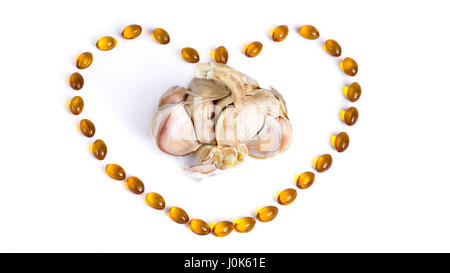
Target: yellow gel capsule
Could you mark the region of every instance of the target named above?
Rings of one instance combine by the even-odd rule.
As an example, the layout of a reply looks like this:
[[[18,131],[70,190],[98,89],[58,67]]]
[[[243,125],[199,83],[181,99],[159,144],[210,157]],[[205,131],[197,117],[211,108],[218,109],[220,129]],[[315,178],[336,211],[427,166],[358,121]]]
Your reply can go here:
[[[228,221],[223,221],[214,225],[214,226],[212,230],[212,234],[218,237],[224,237],[230,234],[233,230],[233,223]]]
[[[90,120],[86,119],[82,119],[80,122],[80,130],[82,134],[89,138],[94,136],[96,130],[94,125]]]
[[[112,49],[116,46],[117,42],[118,41],[114,38],[109,36],[105,36],[103,37],[99,38],[96,45],[98,49],[105,51],[111,50]]]
[[[312,172],[305,172],[301,174],[300,174],[297,179],[297,183],[296,184],[298,188],[303,189],[309,188],[314,182],[315,178],[315,174]]]
[[[277,199],[278,203],[282,205],[288,205],[292,203],[296,198],[297,196],[297,192],[295,189],[289,188],[290,189],[286,189],[280,192]]]
[[[323,154],[314,160],[314,166],[317,171],[317,172],[321,173],[326,171],[331,167],[332,163],[332,159],[331,155],[327,154]]]
[[[93,56],[92,53],[88,52],[83,52],[85,53],[80,54],[77,59],[76,64],[77,68],[82,69],[84,69],[90,66],[93,60]]]
[[[69,104],[69,108],[73,115],[78,115],[83,111],[84,107],[84,103],[83,99],[79,96],[76,96],[72,98]]]
[[[342,132],[337,135],[332,137],[331,139],[332,145],[336,150],[338,152],[343,152],[348,148],[349,144],[349,137],[347,133],[343,132]]]
[[[107,147],[104,141],[100,139],[97,139],[93,144],[92,148],[92,152],[96,159],[97,158],[98,160],[102,160],[106,157],[107,151]]]
[[[134,39],[138,37],[141,33],[142,31],[142,27],[138,25],[130,25],[126,27],[125,27],[122,32],[122,37],[126,39]]]
[[[121,165],[111,163],[111,164],[106,165],[105,171],[108,176],[115,180],[124,180],[126,176],[125,170],[120,166]]]
[[[313,40],[319,38],[319,32],[314,26],[308,25],[304,25],[300,27],[299,31],[300,35],[307,39],[309,39]]]
[[[218,63],[226,64],[228,60],[228,53],[227,49],[223,46],[218,46],[214,52],[214,60]]]
[[[165,201],[163,197],[159,194],[155,192],[151,192],[146,195],[146,203],[151,207],[158,210],[163,210],[165,207]]]
[[[339,57],[340,56],[342,51],[340,45],[334,40],[330,39],[326,41],[325,40],[324,47],[325,51],[332,56],[337,57]]]
[[[252,217],[245,217],[238,219],[234,224],[234,228],[237,232],[244,233],[250,232],[254,227],[255,226],[256,220]]]
[[[199,235],[206,235],[210,233],[211,231],[211,229],[209,225],[204,221],[200,219],[192,219],[189,223],[189,228],[195,233]]]
[[[84,84],[84,80],[81,74],[77,72],[76,72],[72,74],[69,79],[69,85],[70,85],[72,89],[76,90],[80,90],[83,86]]]
[[[187,213],[182,209],[178,207],[171,207],[169,211],[169,217],[174,221],[177,223],[181,224],[185,224],[188,223],[189,219],[189,217]]]
[[[263,222],[267,222],[271,221],[277,216],[278,212],[278,208],[274,206],[267,206],[260,209],[259,210],[256,217],[259,221]]]
[[[136,194],[141,194],[144,192],[145,186],[144,188],[144,183],[138,178],[134,176],[130,177],[129,177],[126,182],[126,187],[132,192]]]
[[[357,109],[355,107],[351,107],[346,110],[341,110],[340,117],[342,121],[346,124],[350,126],[353,126],[357,121],[359,117],[359,113]]]
[[[356,61],[349,57],[346,57],[340,64],[340,66],[343,72],[350,76],[354,76],[357,74],[358,70],[358,66],[356,62]]]
[[[349,101],[354,102],[355,102],[360,98],[361,94],[361,86],[356,82],[351,83],[348,87],[344,87],[344,94]]]
[[[262,52],[263,44],[261,43],[256,41],[249,44],[245,47],[245,55],[250,58],[255,57],[260,54],[261,50]]]
[[[199,55],[197,51],[194,48],[186,47],[181,50],[181,55],[183,59],[187,62],[191,63],[195,63],[199,62]]]
[[[282,41],[287,37],[289,30],[288,26],[284,25],[279,25],[281,26],[277,26],[276,28],[272,30],[272,37],[273,41],[277,42],[281,42]]]
[[[155,28],[153,32],[153,37],[158,43],[163,44],[168,44],[170,41],[170,37],[169,35],[164,29],[160,28]]]

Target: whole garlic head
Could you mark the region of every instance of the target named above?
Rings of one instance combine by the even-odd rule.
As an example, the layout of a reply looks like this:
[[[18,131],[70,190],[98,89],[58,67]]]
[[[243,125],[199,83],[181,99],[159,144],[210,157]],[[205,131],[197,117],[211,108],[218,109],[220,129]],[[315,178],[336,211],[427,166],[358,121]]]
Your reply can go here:
[[[159,102],[159,107],[153,118],[152,125],[152,135],[156,144],[163,152],[178,156],[182,156],[194,153],[199,157],[197,165],[189,167],[190,171],[207,174],[219,169],[224,169],[235,166],[247,155],[257,158],[268,158],[286,150],[291,143],[292,127],[288,118],[286,104],[281,94],[273,88],[265,89],[261,88],[255,80],[241,73],[226,65],[217,63],[199,63],[197,67],[197,75],[191,82],[188,89],[177,86],[171,88],[164,93]]]

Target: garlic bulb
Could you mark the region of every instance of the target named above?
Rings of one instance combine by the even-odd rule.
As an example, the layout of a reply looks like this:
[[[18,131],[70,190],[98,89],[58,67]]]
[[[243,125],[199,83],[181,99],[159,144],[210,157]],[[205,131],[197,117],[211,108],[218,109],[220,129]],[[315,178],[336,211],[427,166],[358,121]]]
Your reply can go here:
[[[272,87],[265,89],[261,88],[255,80],[237,71],[226,65],[217,63],[199,63],[197,67],[197,75],[191,82],[188,89],[177,86],[171,88],[162,95],[152,122],[152,135],[156,144],[164,153],[180,156],[196,153],[199,162],[187,170],[207,174],[219,169],[223,170],[236,165],[247,155],[257,158],[268,158],[286,150],[289,146],[291,141],[292,127],[288,118],[286,104],[280,93]]]

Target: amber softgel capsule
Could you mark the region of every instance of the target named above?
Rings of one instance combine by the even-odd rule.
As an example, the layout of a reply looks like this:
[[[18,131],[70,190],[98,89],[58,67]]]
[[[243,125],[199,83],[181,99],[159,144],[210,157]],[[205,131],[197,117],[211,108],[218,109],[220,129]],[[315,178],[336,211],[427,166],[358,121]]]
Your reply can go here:
[[[251,58],[256,56],[259,55],[262,50],[263,46],[264,45],[260,42],[255,41],[245,46],[245,50],[244,51],[246,56]]]
[[[284,40],[287,36],[289,32],[289,30],[288,26],[284,25],[280,25],[273,29],[271,34],[272,40],[276,42],[280,42]]]
[[[228,53],[227,49],[223,46],[219,46],[212,52],[212,56],[214,60],[218,63],[226,64],[228,61]]]
[[[327,171],[331,166],[332,164],[332,159],[331,155],[327,154],[324,154],[320,156],[315,158],[313,164],[316,171],[320,173],[323,172]]]
[[[343,132],[342,132],[337,135],[331,137],[331,143],[332,147],[336,149],[337,152],[343,152],[348,148],[349,144],[349,137],[347,133]]]
[[[282,205],[288,205],[292,203],[296,198],[297,196],[297,191],[294,189],[290,188],[282,191],[278,194],[277,199],[278,203]]]
[[[125,39],[134,39],[138,37],[141,33],[142,31],[142,27],[138,25],[130,25],[126,27],[125,27],[122,32],[122,37]]]
[[[97,160],[102,160],[106,157],[107,153],[107,147],[104,141],[100,139],[96,139],[92,146],[92,152],[95,158],[99,159]]]
[[[189,217],[187,213],[181,208],[177,207],[171,207],[169,211],[169,217],[174,221],[177,223],[181,224],[185,224],[188,223],[189,219]]]
[[[112,163],[107,165],[106,166],[105,171],[108,176],[115,180],[123,180],[126,178],[126,174],[124,169],[119,165],[117,164]]]
[[[313,40],[319,38],[320,35],[319,32],[314,26],[310,25],[304,25],[299,28],[299,34],[305,38],[308,39]]]
[[[350,76],[354,76],[357,74],[358,70],[358,66],[356,62],[356,61],[349,57],[346,57],[340,64],[341,70],[345,73]]]
[[[209,225],[204,221],[200,219],[192,219],[189,223],[189,228],[195,233],[199,235],[206,235],[210,233],[211,231],[211,229]]]
[[[349,85],[350,86],[345,86],[343,89],[344,96],[350,101],[353,102],[355,102],[360,98],[361,94],[361,87],[359,83],[358,82],[354,82]]]
[[[158,210],[163,210],[165,207],[165,201],[163,197],[159,194],[155,192],[151,192],[146,195],[146,203],[151,207]]]
[[[89,137],[89,138],[94,136],[96,131],[95,124],[94,126],[93,122],[87,119],[82,119],[80,122],[79,127],[81,132],[84,136]]]
[[[80,54],[77,59],[76,64],[77,68],[81,69],[85,69],[90,66],[93,60],[93,54],[89,52],[85,52],[81,54]]]
[[[133,193],[137,194],[141,194],[143,193],[145,189],[144,184],[140,179],[134,176],[130,177],[129,177],[126,182],[126,188],[130,190]]]
[[[69,104],[69,108],[72,114],[77,115],[78,115],[83,111],[84,107],[84,102],[81,96],[76,96],[72,98]]]
[[[81,74],[77,72],[76,72],[72,74],[71,75],[69,78],[69,85],[70,85],[72,89],[76,90],[80,90],[83,86],[84,84],[84,80]]]
[[[188,47],[186,47],[181,50],[181,55],[183,59],[187,62],[191,63],[195,63],[199,62],[200,59],[199,54],[194,48]]]
[[[312,172],[305,172],[297,176],[296,184],[298,188],[303,189],[309,188],[314,182],[315,178],[315,174]]]
[[[267,222],[271,221],[277,216],[278,212],[278,208],[274,206],[267,206],[258,210],[256,217],[259,221],[263,222]]]
[[[168,44],[170,41],[170,37],[168,33],[164,29],[160,28],[155,28],[157,29],[154,29],[152,36],[155,40],[156,41],[161,44]]]
[[[341,55],[342,51],[340,45],[334,40],[330,39],[326,41],[325,42],[323,46],[323,47],[326,52],[332,56],[337,57],[338,57]]]
[[[242,217],[244,218],[237,219],[234,224],[234,228],[237,232],[242,233],[246,233],[251,231],[254,227],[256,223],[256,220],[252,217]]]
[[[117,40],[114,38],[109,36],[105,36],[98,39],[98,40],[96,44],[97,48],[103,51],[105,51],[112,50],[117,44]]]
[[[359,116],[359,112],[358,111],[355,107],[351,107],[346,110],[341,110],[340,113],[340,117],[343,122],[349,126],[353,126],[358,120]]]
[[[214,225],[213,229],[212,230],[212,234],[218,237],[224,237],[228,235],[233,231],[234,227],[232,222],[226,221],[221,221]]]

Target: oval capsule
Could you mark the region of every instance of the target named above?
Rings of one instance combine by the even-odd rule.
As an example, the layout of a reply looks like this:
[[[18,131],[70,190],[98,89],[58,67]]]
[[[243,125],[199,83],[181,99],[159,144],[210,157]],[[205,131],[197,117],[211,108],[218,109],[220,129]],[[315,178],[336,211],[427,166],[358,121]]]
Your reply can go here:
[[[299,34],[305,38],[307,39],[314,40],[320,37],[319,31],[313,26],[311,25],[304,25],[299,28]]]
[[[76,96],[72,98],[69,104],[69,108],[70,110],[73,115],[78,115],[83,111],[84,107],[84,102],[81,96]]]
[[[282,191],[278,194],[277,200],[279,204],[284,205],[288,205],[292,203],[296,198],[297,196],[297,191],[294,189],[290,188]]]
[[[350,76],[354,76],[357,74],[358,70],[358,66],[356,62],[356,61],[349,57],[346,57],[340,64],[340,66],[343,72]]]
[[[303,189],[309,188],[314,182],[315,178],[315,174],[312,172],[305,172],[301,174],[297,177],[297,179],[296,184],[298,188]]]
[[[140,179],[134,176],[130,177],[129,177],[126,182],[126,187],[132,192],[136,194],[141,194],[143,193],[145,189],[144,184]]]
[[[267,222],[271,221],[277,216],[278,212],[278,208],[274,206],[268,206],[261,208],[257,213],[256,217],[259,221],[263,222]]]
[[[163,197],[159,194],[155,192],[151,192],[146,195],[146,203],[151,207],[158,210],[163,210],[165,207],[165,201]]]
[[[217,47],[213,54],[213,59],[218,63],[226,64],[228,60],[228,53],[227,49],[223,46],[218,46],[220,47]]]
[[[326,171],[331,167],[332,163],[332,159],[331,155],[327,154],[323,154],[315,159],[314,166],[317,172],[321,173]]]
[[[106,36],[99,38],[96,44],[97,48],[103,51],[106,51],[111,50],[116,46],[117,42],[118,41],[114,38],[109,36]]]
[[[83,86],[84,84],[84,80],[81,74],[77,72],[76,72],[72,74],[71,75],[69,78],[69,85],[70,85],[72,89],[76,90],[80,90]]]
[[[126,174],[124,169],[121,166],[117,164],[112,163],[107,165],[106,164],[105,170],[106,174],[110,177],[115,180],[123,180],[126,178]]]
[[[250,232],[254,227],[255,226],[256,220],[252,217],[245,217],[238,219],[234,224],[234,228],[237,232],[244,233]]]
[[[341,110],[340,117],[343,122],[349,126],[353,126],[357,121],[359,117],[359,113],[358,111],[355,107],[351,107],[346,110]]]
[[[340,56],[342,51],[340,45],[334,40],[330,39],[326,41],[325,41],[324,45],[324,49],[327,53],[331,55],[331,56],[338,57]]]
[[[168,33],[164,29],[160,28],[155,28],[157,29],[154,29],[152,36],[158,43],[163,44],[168,44],[170,41],[170,37]]]
[[[209,225],[204,221],[200,219],[192,219],[189,223],[189,228],[195,233],[199,235],[206,235],[210,233],[211,231],[211,229]]]
[[[361,86],[356,82],[351,83],[348,87],[344,87],[344,94],[347,99],[352,102],[355,102],[360,98],[361,94]]]
[[[107,151],[107,147],[104,141],[100,139],[96,139],[92,146],[92,152],[95,158],[99,159],[97,160],[102,160],[106,157]]]
[[[93,54],[89,52],[85,52],[81,54],[80,54],[77,59],[76,64],[77,68],[82,69],[84,69],[90,66],[93,60]]]
[[[126,27],[125,27],[122,32],[122,37],[125,39],[134,39],[138,37],[141,33],[142,31],[142,27],[138,25],[130,25]]]
[[[281,26],[278,26],[272,30],[272,40],[276,42],[280,42],[284,40],[287,36],[289,32],[289,30],[288,26],[284,25],[279,25]]]
[[[218,237],[224,237],[230,234],[233,230],[233,223],[228,221],[222,221],[216,224],[215,224],[212,230],[212,234]]]
[[[189,217],[187,213],[182,209],[178,207],[171,207],[169,211],[169,217],[174,221],[177,223],[181,224],[185,224],[188,223],[189,219]]]
[[[90,120],[86,119],[82,119],[80,122],[80,130],[82,134],[89,138],[94,136],[96,130],[94,124]]]
[[[245,47],[245,55],[250,58],[255,57],[260,54],[261,50],[262,52],[263,44],[260,42],[258,42],[256,41],[249,44]]]
[[[191,63],[195,63],[199,62],[200,58],[198,53],[194,48],[188,47],[186,47],[181,50],[181,55],[183,59],[187,62]]]
[[[332,141],[332,145],[336,150],[338,152],[343,152],[348,148],[349,144],[349,137],[347,133],[343,132],[342,132],[335,136],[332,136],[331,143]]]

